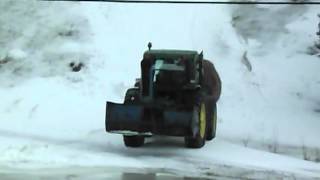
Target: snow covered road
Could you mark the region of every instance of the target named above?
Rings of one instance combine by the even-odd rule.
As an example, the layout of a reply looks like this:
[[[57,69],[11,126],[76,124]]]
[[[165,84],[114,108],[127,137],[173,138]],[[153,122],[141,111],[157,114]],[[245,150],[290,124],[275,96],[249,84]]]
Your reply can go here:
[[[15,173],[25,173],[30,176],[46,166],[47,170],[43,171],[44,176],[53,176],[51,169],[55,172],[66,174],[81,172],[80,168],[86,169],[87,175],[97,171],[102,174],[106,174],[105,170],[113,169],[117,169],[117,173],[130,172],[140,173],[141,171],[149,173],[167,173],[181,177],[196,177],[209,178],[218,177],[263,179],[267,177],[280,177],[295,178],[302,177],[307,178],[316,177],[320,178],[320,166],[313,163],[265,152],[242,147],[238,145],[231,144],[222,140],[218,139],[213,142],[209,143],[202,149],[197,150],[183,148],[183,139],[167,137],[157,137],[149,139],[145,146],[137,149],[127,148],[122,145],[122,138],[116,135],[106,135],[103,130],[92,133],[92,135],[82,139],[65,140],[46,137],[39,137],[16,133],[0,131],[3,141],[6,137],[12,144],[15,140],[21,144],[25,141],[27,145],[13,146],[1,150],[2,157],[0,157],[0,162],[6,162],[5,165],[14,169],[10,171],[15,177]],[[31,169],[30,174],[26,170],[18,171],[22,169]],[[4,168],[1,172],[8,173]]]

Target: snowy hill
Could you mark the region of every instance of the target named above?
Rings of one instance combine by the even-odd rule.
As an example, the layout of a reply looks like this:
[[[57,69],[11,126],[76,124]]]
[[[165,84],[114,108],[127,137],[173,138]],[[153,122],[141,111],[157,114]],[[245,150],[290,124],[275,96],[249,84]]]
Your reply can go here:
[[[298,177],[320,177],[320,147],[319,135],[320,123],[320,99],[318,90],[320,86],[320,59],[307,53],[308,47],[312,46],[316,38],[318,6],[238,6],[216,5],[158,5],[93,3],[21,1],[4,0],[0,2],[1,11],[0,22],[0,150],[0,166],[18,168],[33,168],[74,166],[101,167],[161,168],[187,175],[198,175],[210,177],[210,173],[217,173],[215,169],[222,168],[217,175],[234,174],[230,177],[239,177],[244,168],[251,178],[264,178],[263,174],[271,174],[288,177],[292,174]],[[199,150],[185,149],[178,138],[153,138],[142,149],[128,149],[124,147],[120,135],[106,134],[104,128],[105,100],[122,102],[125,90],[133,84],[135,78],[139,76],[139,63],[148,41],[153,42],[155,48],[203,50],[205,57],[214,63],[222,79],[223,87],[222,95],[218,108],[218,138]]]

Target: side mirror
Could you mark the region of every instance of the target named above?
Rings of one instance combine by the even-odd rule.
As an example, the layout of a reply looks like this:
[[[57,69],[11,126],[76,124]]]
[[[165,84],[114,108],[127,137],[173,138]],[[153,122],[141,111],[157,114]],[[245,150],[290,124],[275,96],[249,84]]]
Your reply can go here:
[[[203,76],[202,78],[203,74],[203,51],[201,51],[201,53],[199,55],[199,60],[198,58],[199,66],[199,81],[201,84],[202,80]]]

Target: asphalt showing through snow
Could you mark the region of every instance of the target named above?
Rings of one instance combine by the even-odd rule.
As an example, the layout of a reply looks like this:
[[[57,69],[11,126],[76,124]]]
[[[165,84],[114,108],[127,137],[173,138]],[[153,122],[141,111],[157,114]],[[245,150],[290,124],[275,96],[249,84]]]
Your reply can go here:
[[[216,165],[206,173],[200,176],[189,176],[182,172],[167,169],[147,168],[136,168],[114,167],[72,167],[50,168],[42,168],[38,169],[34,168],[30,169],[23,169],[3,167],[0,166],[0,180],[18,180],[22,179],[43,180],[53,180],[57,179],[74,180],[96,179],[99,180],[199,180],[220,179],[224,180],[243,179],[294,179],[307,178],[288,173],[245,168],[233,166],[220,165]]]
[[[10,170],[6,171],[0,170],[0,180],[18,180],[22,179],[43,180],[63,179],[68,180],[82,180],[86,179],[109,180],[201,180],[210,179],[212,178],[196,177],[185,177],[167,173],[161,172],[161,169],[152,171],[160,171],[158,172],[145,172],[145,169],[141,169],[139,173],[138,170],[128,170],[126,171],[120,168],[89,168],[91,167],[83,168],[76,168],[71,167],[71,168],[46,169],[36,170]],[[231,179],[229,178],[223,178],[226,179]]]
[[[177,176],[164,175],[150,174],[128,173],[120,173],[118,174],[114,173],[110,174],[90,175],[65,174],[59,175],[29,175],[21,174],[17,173],[19,174],[4,174],[0,175],[0,179],[11,180],[29,179],[36,180],[47,180],[56,179],[77,180],[93,179],[100,180],[202,180],[205,178],[175,177]]]

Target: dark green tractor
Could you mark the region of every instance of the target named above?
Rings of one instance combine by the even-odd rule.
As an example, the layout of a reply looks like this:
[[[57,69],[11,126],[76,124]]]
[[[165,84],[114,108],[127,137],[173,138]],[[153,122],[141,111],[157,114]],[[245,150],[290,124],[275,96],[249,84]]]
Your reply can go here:
[[[141,78],[137,79],[134,87],[127,90],[123,104],[107,102],[106,111],[106,128],[107,132],[123,134],[125,145],[131,147],[138,147],[144,145],[144,139],[153,135],[158,135],[179,136],[184,137],[186,146],[192,148],[199,148],[204,146],[206,140],[211,140],[216,136],[217,118],[217,110],[216,103],[219,98],[221,90],[221,81],[212,63],[203,59],[203,55],[193,51],[171,50],[150,50],[149,46],[149,50],[145,52],[141,64]]]

